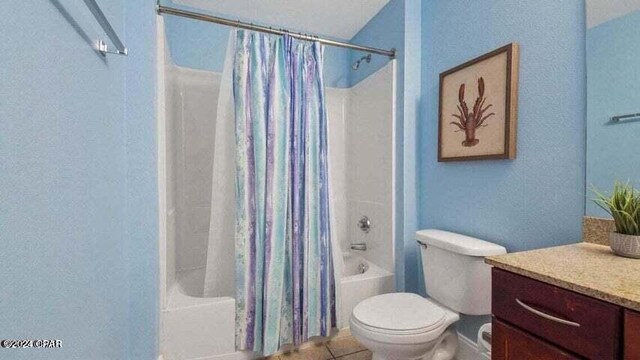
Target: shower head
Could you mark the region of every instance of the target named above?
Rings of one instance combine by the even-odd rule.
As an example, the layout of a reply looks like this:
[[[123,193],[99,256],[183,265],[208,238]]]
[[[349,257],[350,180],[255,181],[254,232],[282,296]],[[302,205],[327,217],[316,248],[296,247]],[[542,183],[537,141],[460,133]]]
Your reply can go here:
[[[360,59],[353,63],[352,68],[353,71],[358,70],[363,60],[370,64],[372,55],[370,54],[367,55],[360,58]]]

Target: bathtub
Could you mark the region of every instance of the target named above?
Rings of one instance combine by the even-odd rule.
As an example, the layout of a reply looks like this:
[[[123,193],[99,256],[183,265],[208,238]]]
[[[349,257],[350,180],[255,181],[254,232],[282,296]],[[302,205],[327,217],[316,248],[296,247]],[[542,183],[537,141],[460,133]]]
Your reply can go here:
[[[249,352],[237,352],[235,348],[235,299],[231,297],[203,297],[205,268],[177,272],[175,281],[168,293],[168,303],[162,318],[162,353],[165,360],[247,360],[257,358],[256,354]]]
[[[250,352],[237,352],[235,348],[235,299],[231,297],[203,297],[205,268],[177,272],[174,284],[169,288],[167,306],[162,312],[162,353],[165,360],[246,360],[258,358],[257,354]],[[349,318],[354,306],[365,298],[394,291],[394,278],[393,274],[355,254],[345,252],[341,282],[340,312],[342,317],[340,327],[345,328],[349,326]]]

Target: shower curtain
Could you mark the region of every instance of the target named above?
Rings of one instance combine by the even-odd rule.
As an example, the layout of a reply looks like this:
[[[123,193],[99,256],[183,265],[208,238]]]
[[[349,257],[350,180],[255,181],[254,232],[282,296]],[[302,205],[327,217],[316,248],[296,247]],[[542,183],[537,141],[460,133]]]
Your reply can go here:
[[[228,284],[220,277],[221,262],[229,262],[229,226],[234,224],[236,319],[236,344],[238,349],[255,351],[267,355],[275,352],[285,344],[299,344],[314,336],[327,336],[336,323],[336,283],[331,229],[328,157],[327,120],[322,72],[323,50],[319,43],[299,41],[287,36],[273,36],[239,29],[230,41],[230,54],[227,65],[232,67],[232,94],[226,100],[221,93],[216,130],[216,151],[228,154],[232,147],[235,152],[235,163],[232,171],[228,160],[214,154],[214,192],[229,191],[229,178],[235,176],[233,208],[220,209],[220,204],[213,204],[216,199],[229,206],[229,192],[212,196],[212,217],[205,290],[208,295],[228,292]],[[219,108],[225,101],[229,104],[232,97],[234,132],[230,132],[221,121],[230,117],[231,110]],[[232,211],[235,218],[232,222],[229,217]]]

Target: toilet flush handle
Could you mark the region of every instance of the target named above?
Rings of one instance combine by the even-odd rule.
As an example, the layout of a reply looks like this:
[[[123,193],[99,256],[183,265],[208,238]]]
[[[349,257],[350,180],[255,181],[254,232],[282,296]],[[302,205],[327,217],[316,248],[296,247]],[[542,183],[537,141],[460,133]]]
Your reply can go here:
[[[426,243],[420,240],[416,240],[418,244],[422,247],[426,249],[428,247]]]

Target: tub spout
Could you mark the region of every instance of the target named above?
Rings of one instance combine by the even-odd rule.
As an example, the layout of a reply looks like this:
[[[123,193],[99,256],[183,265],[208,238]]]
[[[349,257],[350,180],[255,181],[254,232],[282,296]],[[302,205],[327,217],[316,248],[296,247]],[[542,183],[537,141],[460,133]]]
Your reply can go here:
[[[352,250],[365,251],[367,250],[367,247],[366,243],[352,243],[350,246],[350,247]]]

